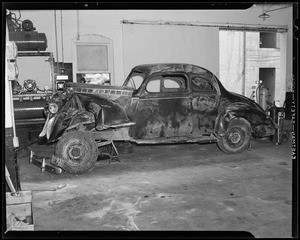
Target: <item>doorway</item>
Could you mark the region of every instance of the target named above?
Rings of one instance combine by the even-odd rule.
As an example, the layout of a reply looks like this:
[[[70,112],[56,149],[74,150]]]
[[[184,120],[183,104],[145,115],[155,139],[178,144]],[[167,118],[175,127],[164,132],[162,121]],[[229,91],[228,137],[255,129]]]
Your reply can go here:
[[[259,68],[259,80],[262,81],[262,85],[266,88],[268,89],[269,95],[267,103],[273,103],[275,100],[275,68]]]

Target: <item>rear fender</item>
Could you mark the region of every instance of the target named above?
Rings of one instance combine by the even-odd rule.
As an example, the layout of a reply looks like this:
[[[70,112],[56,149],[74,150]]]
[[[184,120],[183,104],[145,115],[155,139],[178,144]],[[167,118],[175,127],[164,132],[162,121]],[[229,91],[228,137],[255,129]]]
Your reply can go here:
[[[246,117],[244,112],[249,111],[250,107],[248,104],[242,103],[236,103],[228,106],[223,109],[219,114],[216,121],[215,125],[215,129],[216,133],[220,136],[224,136],[226,133],[229,124],[232,119],[238,119],[245,122],[250,128],[252,132],[251,122]]]
[[[275,125],[269,117],[263,110],[259,110],[258,108],[254,108],[246,103],[236,102],[225,107],[219,114],[216,121],[215,126],[215,132],[220,136],[225,136],[230,121],[234,118],[244,119],[250,127],[252,134],[255,138],[259,138],[274,135],[275,131]]]

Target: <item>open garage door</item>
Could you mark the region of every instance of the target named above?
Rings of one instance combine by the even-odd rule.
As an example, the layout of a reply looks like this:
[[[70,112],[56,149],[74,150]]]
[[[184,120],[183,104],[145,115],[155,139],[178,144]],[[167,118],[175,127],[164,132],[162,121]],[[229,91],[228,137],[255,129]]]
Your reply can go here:
[[[123,37],[124,59],[124,67],[125,75],[127,76],[132,67],[140,64],[155,63],[188,63],[198,65],[208,69],[218,76],[219,68],[219,28],[215,27],[164,25],[125,24],[123,24]]]

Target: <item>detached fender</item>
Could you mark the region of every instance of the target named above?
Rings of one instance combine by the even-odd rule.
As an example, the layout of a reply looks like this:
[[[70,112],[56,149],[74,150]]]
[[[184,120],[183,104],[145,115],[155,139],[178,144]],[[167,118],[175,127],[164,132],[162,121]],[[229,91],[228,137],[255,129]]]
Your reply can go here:
[[[254,107],[246,103],[240,102],[236,102],[228,105],[221,111],[217,117],[215,125],[215,129],[216,133],[220,136],[225,136],[229,122],[234,118],[238,118],[246,120],[247,124],[250,124],[250,128],[255,137],[259,137],[268,136],[274,134],[275,130],[275,126],[273,122],[269,118],[264,111]]]

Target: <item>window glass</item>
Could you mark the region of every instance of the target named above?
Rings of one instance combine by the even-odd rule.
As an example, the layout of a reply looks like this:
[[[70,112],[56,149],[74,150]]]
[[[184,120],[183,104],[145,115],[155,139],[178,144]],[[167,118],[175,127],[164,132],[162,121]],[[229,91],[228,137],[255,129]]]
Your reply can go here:
[[[151,93],[155,93],[160,92],[160,78],[154,78],[152,79],[148,82],[148,83],[146,87],[146,90]]]
[[[140,87],[143,82],[145,77],[145,73],[141,72],[132,72],[128,79],[125,82],[123,86],[128,86],[134,88],[136,90]]]
[[[82,72],[89,71],[96,71],[94,72],[103,71],[107,71],[108,69],[108,47],[105,45],[77,45],[77,65],[78,71]]]
[[[103,85],[110,85],[110,73],[97,73],[93,74],[87,73],[86,74],[82,73],[81,74],[77,74],[77,82],[80,83],[94,84]]]
[[[192,80],[192,87],[193,91],[215,91],[215,90],[209,81],[201,77],[194,77]]]
[[[174,92],[174,93],[183,91],[187,89],[187,81],[185,76],[173,75],[164,75],[162,76],[156,76],[151,79],[148,83],[146,87],[146,90],[151,93],[166,92]]]
[[[180,88],[180,87],[179,83],[171,79],[164,79],[163,86],[165,88]]]
[[[175,76],[169,75],[167,76],[163,76],[163,85],[162,92],[177,92],[186,90],[186,79],[184,76],[180,76],[176,75]]]

